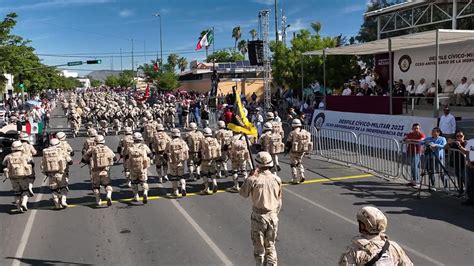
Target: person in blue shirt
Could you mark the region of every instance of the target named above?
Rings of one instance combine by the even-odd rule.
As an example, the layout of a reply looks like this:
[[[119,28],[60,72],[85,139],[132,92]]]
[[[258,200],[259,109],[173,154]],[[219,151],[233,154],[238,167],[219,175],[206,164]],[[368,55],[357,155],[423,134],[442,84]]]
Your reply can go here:
[[[432,128],[431,136],[424,139],[422,143],[425,147],[425,151],[426,165],[429,175],[431,190],[436,191],[435,187],[435,179],[434,175],[436,171],[440,171],[440,163],[443,163],[444,157],[444,147],[447,143],[446,138],[441,136],[441,131],[438,127]],[[444,186],[446,189],[447,185],[447,179],[445,179],[443,174],[440,175],[443,176]],[[435,159],[435,155],[439,160],[439,161]]]

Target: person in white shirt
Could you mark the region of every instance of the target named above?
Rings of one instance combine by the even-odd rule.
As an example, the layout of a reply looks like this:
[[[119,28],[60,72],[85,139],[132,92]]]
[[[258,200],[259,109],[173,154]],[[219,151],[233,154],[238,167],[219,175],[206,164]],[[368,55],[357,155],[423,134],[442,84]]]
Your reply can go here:
[[[350,96],[352,93],[352,91],[349,86],[345,86],[347,87],[343,90],[342,95],[343,96]]]
[[[466,105],[473,106],[474,102],[474,78],[473,78],[471,83],[469,87],[466,90],[463,97],[465,101]]]
[[[428,90],[426,94],[427,99],[426,100],[427,103],[432,104],[433,104],[433,99],[435,96],[436,92],[436,88],[435,83],[431,83],[431,87]]]
[[[415,84],[414,80],[410,80],[408,86],[406,87],[406,91],[409,96],[415,96]]]
[[[447,106],[444,109],[444,115],[440,117],[439,126],[443,136],[447,139],[453,138],[456,131],[456,122],[455,118],[451,113],[450,115],[450,110]]]
[[[423,77],[420,81],[420,83],[417,87],[415,91],[415,96],[418,97],[417,100],[416,104],[418,105],[422,97],[425,97],[425,93],[427,89],[426,85],[425,80]]]
[[[455,102],[457,106],[461,106],[461,102],[463,99],[463,97],[468,87],[467,80],[466,76],[461,79],[461,82],[456,88],[454,92]]]
[[[453,93],[455,89],[454,85],[450,79],[446,80],[446,85],[444,89],[443,88],[442,93],[439,93],[439,100],[440,104],[445,105],[449,105],[453,103],[449,101],[453,95]]]

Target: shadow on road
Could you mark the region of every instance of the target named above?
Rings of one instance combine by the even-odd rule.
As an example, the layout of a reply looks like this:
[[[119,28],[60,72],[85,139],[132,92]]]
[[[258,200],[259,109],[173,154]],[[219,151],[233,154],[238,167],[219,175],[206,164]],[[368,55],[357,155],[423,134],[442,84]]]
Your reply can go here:
[[[66,265],[92,265],[94,264],[79,263],[62,261],[58,260],[43,260],[37,259],[23,258],[9,257],[5,257],[5,259],[18,260],[25,264],[42,266],[43,265],[59,265],[57,264]]]

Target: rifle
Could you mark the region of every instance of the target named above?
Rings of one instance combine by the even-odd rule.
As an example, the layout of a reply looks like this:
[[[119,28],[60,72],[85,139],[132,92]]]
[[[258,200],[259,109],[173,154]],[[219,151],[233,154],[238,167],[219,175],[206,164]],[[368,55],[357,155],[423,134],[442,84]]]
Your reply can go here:
[[[251,163],[252,169],[252,171],[256,169],[254,163],[251,150],[249,140],[247,134],[243,134],[245,138],[246,142],[249,155]]]

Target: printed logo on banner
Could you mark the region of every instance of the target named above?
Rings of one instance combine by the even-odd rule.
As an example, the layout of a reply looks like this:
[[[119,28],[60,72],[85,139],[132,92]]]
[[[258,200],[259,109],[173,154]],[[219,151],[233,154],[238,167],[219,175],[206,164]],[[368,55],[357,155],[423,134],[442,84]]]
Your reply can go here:
[[[401,56],[398,62],[399,67],[402,72],[407,72],[409,70],[412,63],[412,60],[410,56],[408,55],[404,55],[402,56]]]
[[[324,113],[320,113],[314,118],[313,122],[314,120],[314,125],[313,125],[318,131],[323,127],[325,120],[325,115]]]

